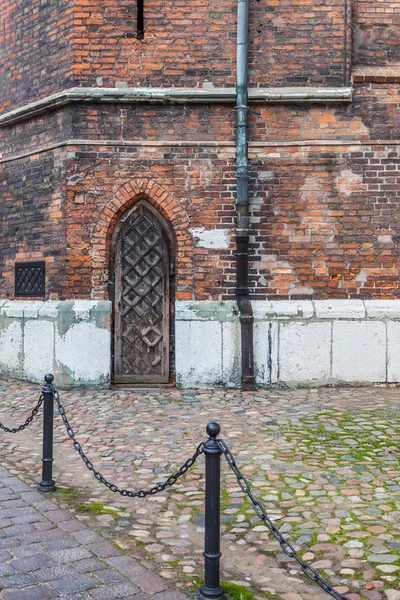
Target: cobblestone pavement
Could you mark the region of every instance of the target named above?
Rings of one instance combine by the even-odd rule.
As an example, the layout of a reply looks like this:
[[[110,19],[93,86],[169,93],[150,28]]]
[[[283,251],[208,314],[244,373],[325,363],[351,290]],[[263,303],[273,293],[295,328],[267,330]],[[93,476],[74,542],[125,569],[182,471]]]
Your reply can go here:
[[[221,423],[223,439],[227,441],[240,466],[271,515],[285,517],[277,524],[301,555],[350,600],[399,600],[400,550],[400,389],[393,387],[334,388],[245,392],[221,390],[179,391],[175,389],[77,391],[61,393],[62,402],[86,452],[106,477],[122,487],[138,490],[162,481],[192,455],[198,442],[205,438],[205,426],[211,419]],[[53,498],[64,512],[74,511],[75,522],[86,525],[122,548],[124,558],[131,557],[182,592],[195,592],[202,573],[204,458],[170,490],[142,500],[125,498],[111,492],[94,480],[67,438],[65,428],[58,415],[55,432],[55,477],[61,490]],[[232,473],[223,465],[222,506],[222,579],[248,587],[258,598],[282,600],[322,600],[329,597],[301,575],[296,564],[284,554],[243,497]],[[41,422],[39,415],[23,434],[0,436],[0,463],[32,485],[39,479]],[[10,426],[21,423],[38,397],[38,385],[0,381],[0,421]],[[25,526],[36,530],[35,522]],[[77,597],[91,597],[92,591]],[[78,567],[85,561],[73,562]]]
[[[49,600],[56,598],[110,600],[123,598],[127,600],[186,600],[186,596],[178,592],[168,592],[165,580],[144,568],[137,560],[124,554],[112,544],[65,511],[59,508],[56,504],[9,472],[4,467],[0,467],[0,572],[1,596],[5,600]]]

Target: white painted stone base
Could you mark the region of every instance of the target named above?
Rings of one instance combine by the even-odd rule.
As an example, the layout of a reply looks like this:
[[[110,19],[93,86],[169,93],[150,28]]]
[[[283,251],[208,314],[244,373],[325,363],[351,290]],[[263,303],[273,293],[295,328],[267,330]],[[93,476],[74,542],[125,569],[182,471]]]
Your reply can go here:
[[[52,372],[55,376],[55,381],[60,388],[66,388],[78,385],[96,385],[108,383],[110,378],[111,344],[111,303],[80,300],[62,302],[18,301],[0,301],[0,376],[43,382],[44,373]]]
[[[317,386],[331,384],[400,383],[400,301],[333,301],[253,301],[255,366],[256,383],[260,386],[283,384],[290,386]],[[110,381],[111,347],[111,303],[77,300],[60,302],[0,301],[0,376],[42,382],[45,372],[53,372],[58,386],[64,388],[79,385],[107,385]],[[240,387],[241,370],[240,326],[238,310],[235,302],[176,302],[176,376],[179,387]]]
[[[329,384],[363,384],[400,382],[400,301],[333,300],[329,301],[252,301],[255,320],[254,329],[255,372],[257,385],[283,384],[290,386],[319,386]],[[240,327],[237,308],[234,302],[178,302],[176,309],[176,346],[177,382],[181,387],[240,386]]]

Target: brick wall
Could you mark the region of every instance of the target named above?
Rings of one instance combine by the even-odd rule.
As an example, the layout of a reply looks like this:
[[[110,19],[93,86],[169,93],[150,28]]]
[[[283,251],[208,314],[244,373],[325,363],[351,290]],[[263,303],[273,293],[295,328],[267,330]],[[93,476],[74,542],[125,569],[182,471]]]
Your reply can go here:
[[[14,297],[14,262],[25,262],[42,260],[46,261],[47,297],[52,293],[63,295],[66,244],[63,205],[63,195],[62,154],[58,151],[42,154],[0,165],[0,186],[1,191],[0,214],[0,296]]]
[[[146,197],[163,213],[177,236],[177,299],[214,300],[233,297],[235,281],[234,240],[236,183],[234,158],[235,112],[231,106],[76,103],[0,130],[0,294],[13,297],[13,261],[47,259],[47,295],[57,294],[62,298],[104,297],[108,278],[111,236],[117,219],[138,197]],[[257,298],[392,298],[397,296],[399,225],[399,146],[399,83],[357,83],[352,104],[251,105],[249,115],[251,194],[252,210],[251,291]],[[11,97],[17,102],[73,84],[110,86],[121,80],[133,85],[197,85],[206,79],[220,85],[234,85],[235,3],[189,4],[174,12],[165,0],[162,19],[155,3],[146,3],[146,30],[144,43],[135,39],[136,25],[131,3],[109,3],[105,12],[100,2],[74,3],[73,25],[79,36],[70,41],[69,67],[62,59],[66,48],[53,31],[71,31],[72,15],[56,12],[57,4],[35,4],[34,19],[28,26],[20,1],[7,5],[0,0],[0,11],[6,15],[2,73],[10,84],[2,87],[2,110],[9,110]],[[303,0],[270,0],[252,5],[250,29],[251,84],[270,85],[343,82],[346,50],[344,0]],[[219,247],[203,247],[190,231],[223,229],[229,242]],[[42,74],[45,48],[34,43],[40,33],[48,42],[49,68]],[[16,36],[12,23],[21,25],[23,45]],[[361,17],[371,3],[357,4]],[[23,70],[30,60],[32,70]]]
[[[398,169],[400,162],[400,146],[376,147],[367,145],[345,148],[330,147],[301,149],[297,152],[290,149],[277,148],[273,159],[255,158],[251,161],[254,175],[252,183],[255,205],[253,211],[255,220],[253,242],[253,284],[258,297],[292,298],[311,297],[315,299],[336,298],[388,298],[398,296],[400,226]],[[257,177],[263,168],[264,180]]]
[[[0,113],[11,110],[17,106],[33,100],[38,96],[42,97],[70,86],[72,81],[71,62],[71,45],[70,36],[72,24],[71,6],[68,2],[57,0],[18,0],[0,0]]]
[[[173,0],[163,0],[162,6],[157,0],[145,0],[145,36],[143,41],[135,40],[135,16],[131,6],[110,5],[105,14],[100,0],[84,1],[75,22],[79,25],[80,36],[76,43],[74,73],[77,81],[87,85],[96,85],[97,78],[101,77],[102,85],[114,87],[115,81],[125,81],[134,86],[195,86],[207,80],[219,86],[234,85],[235,78],[236,26],[236,1],[210,0],[182,3],[178,8]],[[268,2],[252,2],[250,22],[250,85],[304,85],[311,82],[332,85],[343,83],[345,58],[345,0],[331,0],[327,6],[326,0],[268,0]]]
[[[178,240],[177,265],[177,298],[203,300],[233,297],[235,280],[234,255],[235,196],[234,139],[234,111],[228,106],[116,106],[79,104],[70,106],[63,119],[55,112],[53,118],[55,138],[94,140],[35,155],[0,165],[0,189],[4,190],[0,207],[2,247],[8,249],[0,258],[1,292],[13,295],[13,261],[17,258],[37,259],[45,256],[50,263],[47,293],[59,293],[62,298],[104,297],[108,275],[111,235],[117,219],[137,197],[146,196],[169,220]],[[252,208],[251,290],[257,298],[397,298],[400,232],[399,194],[400,126],[394,115],[399,109],[398,84],[358,84],[352,105],[312,106],[250,106],[250,184]],[[203,248],[189,234],[190,229],[223,229],[231,238],[226,248]],[[43,119],[39,118],[19,126],[19,147],[15,135],[12,152],[21,151],[24,146],[33,148]],[[138,143],[118,145],[123,136]],[[102,145],[95,140],[115,140]],[[46,127],[42,141],[48,142]]]
[[[218,86],[233,86],[235,81],[236,25],[236,0],[207,0],[185,2],[178,7],[173,0],[145,0],[145,36],[143,41],[136,40],[135,2],[109,1],[106,7],[101,0],[76,0],[71,4],[61,0],[11,0],[0,0],[0,20],[4,25],[0,31],[0,113],[72,86],[114,87],[117,82],[125,82],[130,86],[181,86],[196,87],[208,82]],[[268,0],[252,3],[250,21],[249,71],[250,85],[268,86],[301,85],[341,85],[349,80],[350,40],[344,33],[350,20],[346,10],[348,0],[313,0]]]
[[[400,2],[397,0],[354,0],[354,56],[356,63],[372,65],[382,65],[392,63],[398,63],[400,59]]]

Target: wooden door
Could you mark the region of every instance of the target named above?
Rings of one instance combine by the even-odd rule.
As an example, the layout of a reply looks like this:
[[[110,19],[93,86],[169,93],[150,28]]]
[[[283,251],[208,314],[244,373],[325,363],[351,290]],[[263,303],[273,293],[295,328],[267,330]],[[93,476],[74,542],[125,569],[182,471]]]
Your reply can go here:
[[[121,225],[117,235],[115,258],[114,356],[114,383],[165,383],[169,381],[169,281],[170,265],[168,241],[161,219],[153,208],[144,201],[138,203]]]

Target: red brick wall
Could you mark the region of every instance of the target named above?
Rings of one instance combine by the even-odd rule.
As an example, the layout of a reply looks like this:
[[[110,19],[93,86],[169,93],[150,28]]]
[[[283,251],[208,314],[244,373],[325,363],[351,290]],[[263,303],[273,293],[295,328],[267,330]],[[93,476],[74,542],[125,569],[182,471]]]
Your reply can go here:
[[[115,140],[114,145],[78,144],[0,165],[0,216],[1,246],[7,250],[0,259],[1,293],[13,294],[13,261],[18,258],[55,260],[49,267],[48,293],[57,292],[63,297],[104,296],[108,276],[110,237],[117,218],[138,197],[146,196],[169,220],[178,240],[177,265],[177,298],[214,299],[233,296],[235,283],[234,246],[235,205],[234,112],[230,107],[196,107],[92,106],[84,104],[69,107],[70,114],[53,118],[55,137]],[[250,106],[250,185],[252,209],[251,284],[253,295],[262,298],[392,298],[398,295],[400,227],[399,193],[400,125],[394,117],[399,109],[399,85],[358,85],[353,105]],[[222,228],[231,232],[231,247],[224,250],[199,248],[187,234],[191,228]],[[19,145],[14,138],[13,153],[37,139],[43,118],[19,126]],[[129,132],[125,139],[139,140],[136,145],[117,146],[123,132]],[[28,144],[28,133],[36,138]]]
[[[0,165],[0,186],[1,191],[0,216],[0,296],[14,297],[14,261],[24,262],[46,260],[47,294],[54,293],[63,295],[65,268],[66,240],[65,235],[63,189],[62,153],[55,151],[30,157]]]
[[[71,6],[68,2],[60,0],[49,2],[38,0],[0,0],[0,113],[8,111],[18,106],[33,100],[38,96],[42,97],[70,86],[72,81],[70,36],[72,24]]]
[[[56,293],[62,298],[104,296],[108,277],[111,233],[118,217],[139,197],[147,197],[169,220],[177,238],[177,298],[203,300],[233,297],[235,284],[234,241],[236,183],[234,157],[235,111],[232,106],[95,104],[77,103],[0,131],[0,294],[13,296],[13,261],[46,259],[48,270],[47,294]],[[251,105],[249,113],[251,196],[252,207],[251,290],[259,298],[357,298],[396,298],[399,265],[400,223],[398,170],[400,158],[399,84],[357,84],[352,104]],[[70,31],[71,19],[53,28],[60,15],[51,4],[32,25],[18,0],[9,5],[0,0],[0,11],[5,19],[1,77],[10,83],[0,91],[3,111],[28,99],[74,84],[109,86],[123,80],[132,85],[197,85],[207,80],[219,85],[234,85],[235,3],[209,2],[190,4],[177,11],[164,0],[162,18],[156,4],[146,3],[146,31],[144,43],[135,39],[136,24],[131,3],[108,3],[106,12],[98,0],[74,3],[74,39],[67,42],[53,32]],[[344,0],[268,0],[252,4],[250,28],[250,77],[253,85],[343,84],[346,46]],[[226,229],[232,236],[229,249],[199,248],[189,234],[193,228]],[[42,76],[46,53],[50,58],[47,74]],[[360,19],[368,4],[357,3]],[[12,23],[21,27],[22,45]],[[74,52],[64,61],[69,43]],[[42,4],[36,0],[34,18]],[[28,60],[32,70],[23,70]],[[73,65],[74,79],[68,74]]]
[[[254,175],[253,192],[259,203],[252,212],[260,224],[253,241],[253,282],[257,296],[273,298],[389,298],[398,297],[400,226],[398,170],[400,163],[399,146],[379,147],[367,145],[359,147],[310,147],[306,149],[277,148],[272,159],[258,158],[251,161],[254,174],[262,169],[266,174],[264,181]]]
[[[100,0],[83,0],[81,8],[78,0],[75,11],[75,22],[79,30],[79,38],[76,42],[74,73],[77,81],[89,85],[96,85],[97,77],[102,77],[103,85],[113,87],[116,81],[126,81],[132,86],[195,86],[207,80],[219,86],[234,85],[235,78],[236,26],[236,0],[204,0],[200,2],[187,2],[177,6],[174,0],[164,0],[161,6],[158,0],[147,0],[145,7],[145,36],[143,42],[135,39],[136,27],[134,11],[130,5],[110,4],[106,13]],[[264,2],[252,2],[250,13],[250,84],[267,85],[305,85],[310,82],[334,85],[344,82],[345,44],[343,33],[345,26],[345,0],[300,0],[268,0]]]
[[[360,64],[377,65],[383,65],[391,63],[398,63],[400,60],[400,2],[397,0],[353,0],[354,12],[354,54],[355,62]]]
[[[235,82],[236,24],[236,0],[191,0],[178,6],[174,0],[145,0],[145,36],[143,41],[136,40],[136,17],[135,2],[108,1],[106,6],[101,0],[75,0],[73,4],[61,0],[45,3],[41,0],[0,0],[0,22],[4,24],[0,32],[0,113],[71,86],[114,87],[116,82],[124,81],[130,86],[202,86],[206,81],[218,86],[233,86]],[[349,78],[350,44],[345,38],[347,0],[267,0],[251,3],[250,20],[249,71],[250,85],[269,86],[294,85],[341,85]]]

